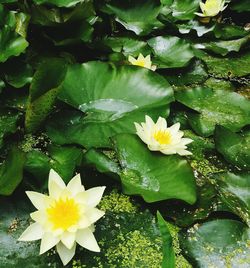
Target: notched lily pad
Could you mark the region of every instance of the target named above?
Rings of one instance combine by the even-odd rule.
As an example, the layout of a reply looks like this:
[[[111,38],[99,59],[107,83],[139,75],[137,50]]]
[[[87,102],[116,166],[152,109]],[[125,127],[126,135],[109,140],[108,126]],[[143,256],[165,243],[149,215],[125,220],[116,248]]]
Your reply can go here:
[[[213,134],[216,124],[222,125],[234,131],[238,131],[239,130],[246,125],[250,123],[250,103],[247,99],[236,93],[222,90],[216,90],[214,91],[208,88],[198,88],[186,90],[179,91],[175,94],[177,101],[200,113],[188,113],[189,122],[192,127],[199,135],[207,137]]]
[[[219,220],[215,220],[199,225],[198,224],[191,228],[185,233],[183,232],[181,236],[181,244],[186,256],[192,259],[196,266],[203,268],[214,267],[222,268],[229,267],[245,268],[249,266],[250,262],[249,258],[250,250],[248,245],[249,241],[249,229],[242,223],[236,220],[223,219]]]

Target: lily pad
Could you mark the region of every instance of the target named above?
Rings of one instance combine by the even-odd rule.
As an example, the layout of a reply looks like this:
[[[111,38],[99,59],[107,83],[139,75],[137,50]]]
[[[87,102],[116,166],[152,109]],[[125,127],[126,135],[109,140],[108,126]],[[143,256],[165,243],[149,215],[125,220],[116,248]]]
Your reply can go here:
[[[130,1],[121,1],[113,0],[106,4],[106,6],[102,9],[106,12],[110,14],[114,14],[116,21],[123,25],[126,29],[134,32],[138,35],[145,35],[149,34],[152,30],[160,28],[164,26],[157,18],[159,14],[161,9],[161,5],[158,1],[150,0],[146,1],[142,0],[137,0],[136,2]]]
[[[215,135],[215,144],[217,149],[224,157],[227,161],[243,169],[250,170],[250,133],[249,131],[243,134],[244,135],[237,134],[233,132],[228,129],[221,126],[217,126],[216,128]]]
[[[0,148],[2,147],[3,143],[3,139],[9,134],[16,132],[17,128],[17,123],[19,116],[17,113],[10,110],[1,110],[0,113]]]
[[[74,6],[79,3],[83,1],[81,0],[33,0],[36,4],[40,5],[41,4],[49,4],[54,5],[60,7],[70,7]]]
[[[219,173],[212,176],[215,185],[221,197],[223,203],[224,203],[236,214],[241,218],[250,226],[250,196],[249,192],[250,186],[250,173],[245,172],[239,172],[235,174],[230,172]]]
[[[15,147],[12,147],[4,163],[0,165],[0,195],[11,195],[16,188],[22,180],[23,178],[23,167],[25,159],[25,154],[19,149]]]
[[[168,105],[173,99],[173,92],[167,81],[159,75],[147,69],[135,66],[127,66],[117,67],[111,64],[96,62],[89,62],[81,65],[77,64],[70,67],[60,90],[59,98],[82,112],[72,111],[59,113],[58,115],[51,119],[47,129],[48,135],[52,139],[58,143],[63,144],[78,143],[88,148],[93,147],[110,147],[110,137],[118,133],[135,133],[134,122],[144,120],[146,113],[156,118],[160,115],[167,116]],[[60,116],[64,120],[57,120]]]
[[[153,152],[149,151],[145,144],[142,143],[136,135],[126,134],[121,134],[113,137],[114,147],[117,152],[118,159],[122,169],[120,176],[121,178],[124,193],[131,195],[141,195],[146,202],[154,202],[169,199],[179,199],[191,204],[195,203],[196,199],[196,189],[194,177],[192,170],[187,161],[180,157],[175,155],[167,156],[161,154],[157,152]]]
[[[240,51],[241,47],[246,44],[247,44],[250,39],[250,36],[247,36],[242,38],[234,40],[218,41],[214,41],[216,42],[211,41],[207,43],[201,43],[195,44],[195,48],[208,50],[220,55],[224,56],[233,51],[237,52]]]
[[[200,0],[174,0],[172,7],[171,5],[172,12],[172,16],[178,20],[190,20],[194,18],[196,16],[195,13],[199,8],[199,4]]]
[[[186,66],[189,62],[194,56],[194,54],[191,47],[189,43],[183,39],[173,36],[160,36],[152,38],[148,42],[149,46],[153,48],[153,53],[155,54],[156,58],[159,62],[156,61],[158,69],[159,68],[177,68]]]
[[[250,265],[249,256],[250,250],[248,246],[249,236],[249,229],[242,223],[236,220],[222,219],[220,220],[214,220],[200,225],[196,225],[188,230],[187,233],[182,234],[181,239],[181,245],[188,257],[192,259],[197,266],[202,268],[213,267],[221,268],[228,267],[246,268]]]
[[[26,37],[23,37],[22,33],[18,32],[17,24],[22,22],[17,20],[18,17],[16,17],[14,12],[10,12],[5,9],[3,5],[0,4],[0,58],[0,62],[5,62],[9,57],[13,56],[17,56],[24,52],[27,47],[28,47],[28,43],[25,38]]]
[[[51,111],[55,102],[59,89],[58,87],[64,78],[67,68],[67,63],[63,59],[57,58],[50,58],[49,61],[47,60],[41,63],[32,80],[29,97],[25,120],[26,132],[32,132],[37,130],[41,123],[47,116]]]
[[[189,122],[194,130],[201,136],[209,136],[213,134],[216,124],[219,124],[235,131],[239,130],[246,125],[250,123],[250,101],[245,98],[237,93],[220,90],[214,91],[208,88],[194,88],[196,89],[184,90],[176,92],[176,97],[177,101],[200,113],[188,113]]]
[[[213,75],[218,77],[227,78],[241,77],[249,75],[250,73],[249,63],[250,59],[250,54],[248,51],[247,53],[241,54],[237,54],[237,56],[227,57],[217,57],[211,56],[207,54],[202,56],[201,58],[203,59],[206,64],[208,68],[208,72]]]

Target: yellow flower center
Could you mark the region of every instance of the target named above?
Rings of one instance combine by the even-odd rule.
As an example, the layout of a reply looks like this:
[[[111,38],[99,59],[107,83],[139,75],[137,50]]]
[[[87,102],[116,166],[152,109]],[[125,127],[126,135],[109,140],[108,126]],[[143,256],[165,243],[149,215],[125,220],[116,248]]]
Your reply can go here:
[[[141,67],[145,67],[145,61],[139,60],[137,60],[135,64],[136,65]]]
[[[75,199],[65,198],[67,199],[61,199],[57,200],[54,204],[47,209],[48,220],[53,224],[53,228],[56,229],[61,229],[66,230],[70,227],[74,225],[79,221],[80,217],[79,205],[73,200]]]
[[[171,136],[169,132],[168,131],[164,131],[160,130],[156,132],[155,132],[153,136],[156,141],[161,144],[170,144],[171,142]]]

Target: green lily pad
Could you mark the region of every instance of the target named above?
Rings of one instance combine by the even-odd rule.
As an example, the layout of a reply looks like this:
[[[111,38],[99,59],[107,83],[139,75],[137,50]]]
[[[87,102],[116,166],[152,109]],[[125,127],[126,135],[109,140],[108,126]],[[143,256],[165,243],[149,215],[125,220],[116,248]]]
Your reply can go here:
[[[130,37],[109,37],[102,40],[101,39],[101,44],[110,48],[112,51],[117,52],[122,52],[127,58],[130,54],[131,55],[137,58],[140,53],[144,55],[145,56],[151,53],[151,50],[145,41],[140,40],[136,38]]]
[[[74,6],[79,3],[83,1],[81,0],[34,0],[32,1],[39,5],[42,4],[49,4],[54,5],[60,7],[70,7]]]
[[[234,56],[230,57],[217,57],[211,56],[207,54],[202,56],[201,58],[203,59],[206,64],[208,68],[208,72],[213,75],[219,77],[226,78],[230,78],[246,76],[250,74],[249,62],[250,60],[250,53],[249,52],[242,54],[238,54]]]
[[[236,220],[222,219],[220,220],[214,220],[200,225],[196,225],[189,229],[187,233],[182,234],[181,239],[181,243],[186,255],[194,261],[196,266],[201,268],[214,267],[214,266],[218,268],[231,267],[243,268],[248,267],[250,263],[249,256],[250,251],[248,246],[249,236],[249,229],[242,223]]]
[[[50,163],[51,168],[58,172],[65,181],[66,183],[73,177],[76,165],[80,163],[81,157],[81,149],[74,147],[49,146],[48,151],[51,158]]]
[[[231,210],[241,218],[250,226],[250,197],[249,193],[250,183],[250,173],[245,172],[245,173],[241,172],[235,173],[226,172],[222,173],[219,173],[212,176],[215,185],[221,197],[222,202],[226,204]]]
[[[0,113],[0,149],[3,145],[3,139],[9,134],[16,132],[17,128],[17,123],[19,116],[17,113],[9,110],[1,110]]]
[[[195,13],[199,8],[199,0],[174,0],[172,7],[171,5],[172,12],[172,16],[178,20],[190,20],[194,18],[196,16]]]
[[[200,37],[208,33],[213,31],[215,28],[215,23],[203,24],[196,20],[190,20],[190,21],[183,23],[177,24],[178,29],[181,34],[187,34],[191,32],[192,31],[196,31],[198,37]]]
[[[158,1],[150,0],[146,1],[142,0],[137,0],[136,2],[128,1],[122,1],[112,0],[102,9],[106,12],[110,14],[114,14],[116,21],[123,25],[126,29],[134,32],[138,35],[145,35],[149,34],[152,30],[160,28],[164,26],[157,18],[159,14],[161,9],[161,5]]]
[[[216,24],[213,32],[215,33],[216,38],[219,38],[223,40],[231,40],[231,39],[243,37],[249,34],[250,33],[241,26],[231,24],[227,24],[219,23],[221,24]]]
[[[27,47],[28,47],[28,43],[23,35],[23,30],[22,28],[22,32],[18,32],[18,30],[23,27],[21,25],[18,29],[18,23],[22,23],[22,21],[18,20],[18,16],[17,15],[16,17],[14,12],[10,12],[5,9],[3,5],[0,4],[0,58],[0,62],[5,62],[9,57],[13,56],[17,56],[24,52]]]
[[[159,36],[153,38],[149,40],[148,41],[149,46],[152,47],[154,55],[155,55],[158,62],[156,61],[158,69],[159,68],[177,68],[186,66],[189,62],[194,56],[194,54],[191,47],[189,43],[183,39],[173,36]]]
[[[51,58],[41,63],[32,80],[31,84],[27,110],[26,113],[25,120],[26,132],[32,132],[36,130],[51,111],[55,102],[59,89],[58,87],[64,78],[66,73],[67,67],[67,63],[63,59],[55,58]]]
[[[222,90],[218,90],[214,91],[208,88],[194,88],[196,89],[184,90],[176,92],[176,97],[177,101],[200,113],[188,113],[189,122],[194,130],[201,136],[209,136],[213,134],[216,124],[219,124],[235,131],[239,130],[246,125],[250,123],[250,101],[240,95],[236,93]]]
[[[234,10],[241,13],[242,12],[249,12],[250,10],[250,8],[248,0],[242,0],[238,1],[235,1],[231,3],[230,4],[230,9]]]
[[[141,195],[146,202],[154,202],[169,199],[179,199],[191,204],[195,203],[196,199],[196,189],[194,177],[192,170],[187,161],[180,157],[175,155],[169,156],[162,155],[161,153],[149,151],[146,145],[140,141],[136,135],[126,134],[120,134],[113,138],[114,145],[120,165],[123,168],[120,175],[124,193],[131,195]]]
[[[82,112],[72,111],[65,111],[57,115],[51,119],[47,129],[47,132],[51,139],[61,144],[66,144],[75,143],[80,144],[88,148],[93,147],[110,147],[110,137],[118,133],[135,133],[134,122],[144,120],[145,115],[148,114],[156,119],[160,115],[166,116],[168,109],[168,105],[173,99],[173,92],[167,81],[159,75],[147,69],[135,66],[127,66],[117,67],[111,64],[96,62],[89,62],[81,65],[77,64],[70,67],[60,90],[59,98]],[[60,116],[64,120],[57,120]]]
[[[12,86],[16,88],[20,88],[31,82],[33,75],[33,70],[31,66],[22,60],[14,59],[16,60],[10,60],[5,64],[4,69],[4,76],[7,83]]]
[[[215,142],[216,148],[224,157],[227,161],[243,169],[250,170],[250,133],[249,131],[243,134],[244,135],[237,134],[233,132],[228,129],[221,126],[217,126],[216,128],[215,135]]]
[[[201,43],[195,44],[195,48],[208,50],[220,55],[224,56],[233,51],[237,52],[240,51],[241,47],[249,42],[250,38],[250,36],[247,36],[242,38],[234,40],[218,41],[214,41],[216,42],[211,41],[206,43]]]
[[[16,188],[22,180],[23,176],[23,167],[25,159],[25,155],[22,151],[15,147],[13,147],[10,151],[4,163],[0,165],[0,195],[11,195]]]
[[[39,5],[32,5],[30,10],[32,23],[37,25],[48,26],[57,26],[62,25],[67,23],[71,23],[77,21],[88,21],[95,17],[95,12],[92,1],[79,1],[80,3],[74,7],[69,9],[56,8],[56,7],[52,8],[47,6]]]

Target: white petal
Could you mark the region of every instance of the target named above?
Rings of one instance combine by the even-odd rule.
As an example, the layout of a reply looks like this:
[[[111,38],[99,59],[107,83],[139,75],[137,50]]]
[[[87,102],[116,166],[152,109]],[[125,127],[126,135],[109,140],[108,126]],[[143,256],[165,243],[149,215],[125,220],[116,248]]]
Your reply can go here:
[[[185,145],[189,144],[193,142],[193,140],[189,138],[182,138],[181,140],[181,144],[184,145]]]
[[[49,197],[40,193],[32,191],[27,191],[24,193],[26,193],[28,197],[31,201],[34,206],[39,210],[45,209],[46,205],[47,206],[49,199]]]
[[[199,4],[202,11],[204,13],[205,8],[206,10],[206,5],[201,1]]]
[[[81,179],[80,174],[77,174],[76,176],[71,179],[67,186],[67,190],[74,196],[78,193],[85,190],[84,189],[84,188],[81,182]]]
[[[58,237],[53,236],[53,234],[51,233],[45,233],[42,237],[40,248],[40,254],[42,254],[54,247],[60,240]]]
[[[89,228],[84,228],[86,229],[78,230],[78,231],[76,235],[76,239],[77,243],[81,245],[83,247],[91,251],[98,252],[100,252],[100,249],[94,236],[92,232]]]
[[[166,155],[176,154],[176,150],[174,149],[163,149],[165,150],[161,150],[162,153]]]
[[[128,60],[131,64],[135,64],[137,60],[133,57],[131,55],[130,57],[129,55]]]
[[[56,248],[61,260],[63,264],[63,265],[67,265],[74,256],[75,254],[76,246],[76,242],[71,249],[66,248],[61,242],[57,244]]]
[[[35,221],[41,224],[42,225],[44,224],[47,219],[47,217],[45,211],[39,210],[37,211],[36,211],[30,214],[31,218]]]
[[[83,216],[79,221],[78,224],[78,228],[81,229],[86,228],[90,226],[91,226],[92,222],[84,215]]]
[[[145,116],[146,126],[146,127],[151,129],[152,128],[156,125],[155,124],[151,117],[147,115]]]
[[[92,208],[86,211],[86,216],[89,220],[91,223],[91,224],[95,222],[101,218],[105,213],[102,211],[96,208]]]
[[[170,127],[169,126],[169,130],[171,133],[173,135],[179,131],[180,127],[180,123],[178,123],[180,122],[176,123]]]
[[[189,151],[185,150],[178,150],[177,153],[182,156],[188,155],[192,155],[193,154]]]
[[[88,190],[84,192],[78,194],[77,197],[76,196],[78,202],[81,202],[81,199],[83,202],[81,203],[84,203],[88,205],[90,207],[95,207],[100,201],[102,197],[104,191],[106,187],[104,186],[100,187],[95,187]],[[86,202],[88,203],[85,203]]]
[[[144,56],[140,53],[137,59],[137,61],[145,61],[145,60]]]
[[[156,65],[152,65],[151,68],[152,71],[155,71],[157,67]]]
[[[167,127],[167,123],[165,119],[161,117],[159,117],[156,123],[157,130],[159,128],[161,130],[165,130]]]
[[[19,238],[18,241],[31,241],[38,240],[42,238],[43,234],[44,233],[42,228],[40,224],[36,223],[33,223],[25,230]]]
[[[69,249],[71,249],[74,244],[76,235],[75,233],[65,231],[62,235],[61,238],[61,242]]]
[[[61,193],[63,189],[65,189],[66,186],[64,182],[60,176],[52,169],[50,170],[48,186],[49,190],[49,195],[53,197],[54,198],[58,198],[58,197]]]
[[[205,17],[207,16],[201,13],[195,12],[194,14],[199,16],[201,17]]]

